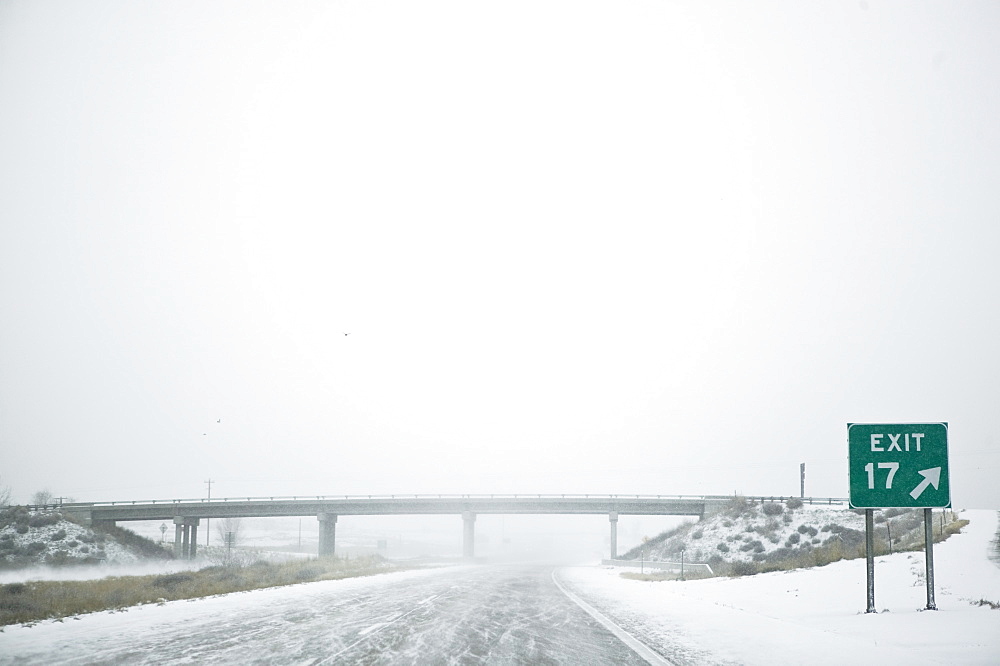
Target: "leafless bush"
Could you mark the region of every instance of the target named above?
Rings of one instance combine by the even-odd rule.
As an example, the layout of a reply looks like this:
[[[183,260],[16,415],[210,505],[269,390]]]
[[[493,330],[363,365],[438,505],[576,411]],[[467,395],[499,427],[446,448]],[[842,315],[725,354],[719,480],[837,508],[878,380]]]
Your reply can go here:
[[[32,496],[31,504],[35,505],[47,505],[52,503],[53,495],[48,489],[44,489],[35,492]]]
[[[762,506],[762,511],[765,515],[770,516],[776,516],[782,514],[784,511],[784,507],[780,504],[772,502],[765,502]]]
[[[7,506],[10,504],[12,497],[12,491],[10,486],[0,484],[0,506]]]

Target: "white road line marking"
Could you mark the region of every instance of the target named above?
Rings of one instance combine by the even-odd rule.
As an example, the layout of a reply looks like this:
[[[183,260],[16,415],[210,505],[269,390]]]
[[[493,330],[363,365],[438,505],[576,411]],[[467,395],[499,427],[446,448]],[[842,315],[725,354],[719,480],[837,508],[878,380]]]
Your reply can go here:
[[[553,581],[560,591],[639,655],[649,663],[658,666],[672,666],[667,660],[628,633],[600,612],[564,587],[557,579],[555,569],[551,575]]]

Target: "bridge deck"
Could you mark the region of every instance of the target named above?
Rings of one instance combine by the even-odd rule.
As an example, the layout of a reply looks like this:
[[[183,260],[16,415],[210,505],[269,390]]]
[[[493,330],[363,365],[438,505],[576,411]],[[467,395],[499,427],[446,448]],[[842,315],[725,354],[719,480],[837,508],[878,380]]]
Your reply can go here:
[[[164,520],[179,516],[196,518],[313,516],[321,514],[350,515],[410,515],[461,514],[467,512],[478,514],[604,514],[617,513],[623,515],[679,515],[702,516],[732,500],[732,496],[554,495],[390,495],[374,496],[262,497],[114,502],[64,504],[59,507],[62,511],[95,520],[115,521]],[[803,498],[808,503],[838,504],[844,502],[844,498]],[[788,497],[756,497],[747,499],[782,501]]]

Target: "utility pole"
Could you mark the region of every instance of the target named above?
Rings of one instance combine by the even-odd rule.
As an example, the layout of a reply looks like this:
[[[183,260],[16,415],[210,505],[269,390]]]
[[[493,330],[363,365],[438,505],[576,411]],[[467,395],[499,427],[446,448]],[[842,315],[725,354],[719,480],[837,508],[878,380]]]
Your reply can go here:
[[[800,499],[804,499],[805,481],[805,475],[806,465],[804,462],[800,464]]]
[[[206,518],[206,539],[205,543],[206,549],[209,545],[210,537],[211,532],[210,529],[210,518]],[[204,482],[208,487],[208,491],[207,498],[210,502],[211,496],[211,486],[213,482],[212,478]]]

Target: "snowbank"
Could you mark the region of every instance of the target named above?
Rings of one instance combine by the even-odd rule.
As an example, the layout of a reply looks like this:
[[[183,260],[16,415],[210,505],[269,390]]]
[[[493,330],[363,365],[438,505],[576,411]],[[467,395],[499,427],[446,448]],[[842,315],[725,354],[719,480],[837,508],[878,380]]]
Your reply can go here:
[[[675,663],[812,664],[872,663],[893,664],[1000,664],[1000,610],[971,604],[981,598],[1000,603],[1000,569],[989,557],[998,522],[995,511],[966,511],[960,516],[971,521],[962,533],[934,546],[937,611],[927,611],[923,553],[904,553],[877,558],[875,586],[877,614],[866,614],[866,571],[864,559],[842,561],[818,568],[766,574],[735,579],[647,582],[622,579],[614,567],[564,569],[559,576],[575,591],[647,644],[655,646]]]

